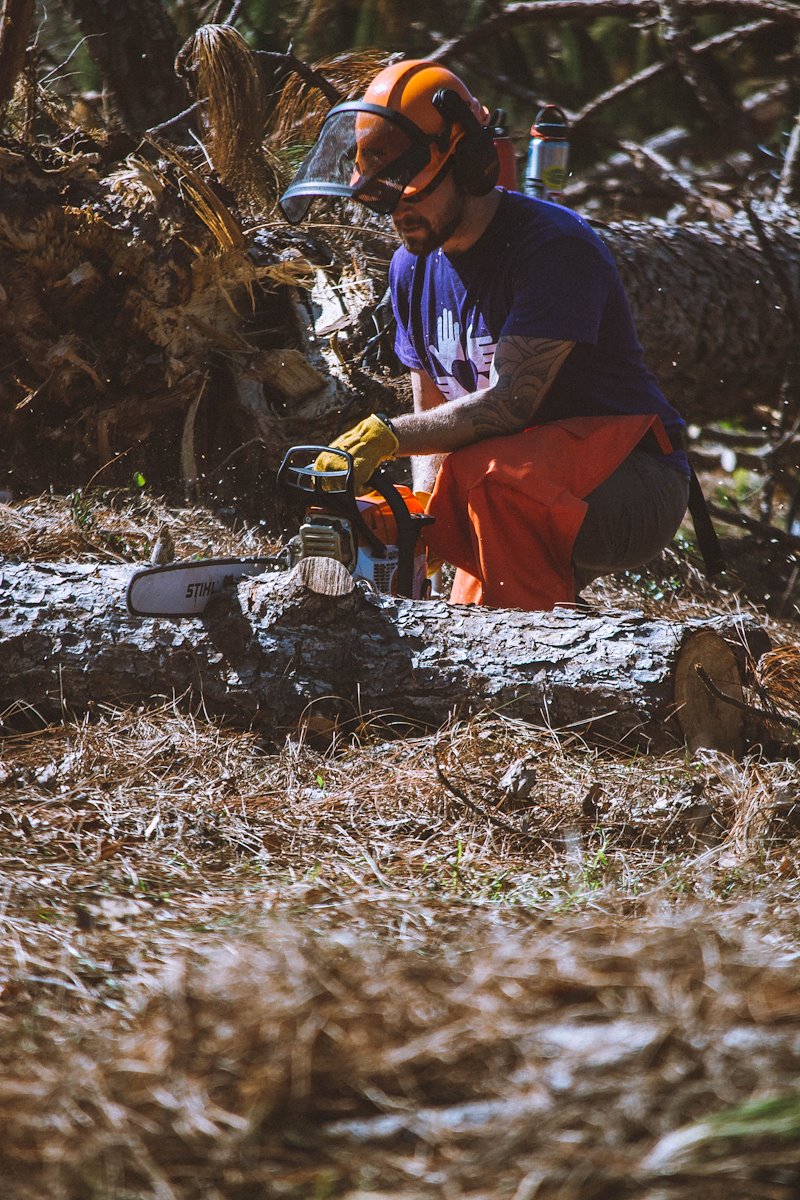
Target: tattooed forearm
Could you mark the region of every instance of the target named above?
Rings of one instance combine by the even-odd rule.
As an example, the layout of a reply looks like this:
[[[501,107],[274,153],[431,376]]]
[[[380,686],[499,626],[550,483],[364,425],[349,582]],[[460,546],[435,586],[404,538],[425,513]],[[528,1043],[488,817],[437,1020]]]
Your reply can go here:
[[[480,394],[480,402],[475,405],[471,414],[476,440],[516,432],[528,425],[575,343],[568,341],[512,337],[501,338],[496,350],[490,388]]]
[[[402,415],[392,422],[399,440],[398,455],[428,455],[450,452],[462,446],[491,437],[514,433],[523,429],[533,421],[537,409],[575,342],[521,337],[505,337],[500,339],[495,352],[490,386],[448,402],[429,376],[420,371],[411,372],[416,412]]]

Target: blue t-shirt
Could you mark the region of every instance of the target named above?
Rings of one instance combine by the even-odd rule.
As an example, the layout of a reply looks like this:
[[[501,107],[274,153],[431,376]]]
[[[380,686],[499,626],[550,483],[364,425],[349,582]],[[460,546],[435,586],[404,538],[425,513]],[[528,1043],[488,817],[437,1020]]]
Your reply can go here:
[[[448,256],[440,249],[418,258],[401,246],[394,255],[388,272],[397,327],[395,349],[402,364],[428,373],[448,400],[488,387],[495,349],[501,335],[572,341],[576,343],[535,415],[536,424],[576,416],[656,413],[675,439],[685,422],[666,400],[646,366],[625,292],[610,250],[580,216],[562,206],[503,191],[496,214],[478,241],[464,253]],[[669,460],[688,474],[686,455],[679,450]]]

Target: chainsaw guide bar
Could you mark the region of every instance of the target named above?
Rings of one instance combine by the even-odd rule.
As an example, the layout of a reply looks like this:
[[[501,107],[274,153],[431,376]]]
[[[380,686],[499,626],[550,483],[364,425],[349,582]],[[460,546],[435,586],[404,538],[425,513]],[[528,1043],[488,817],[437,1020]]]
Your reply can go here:
[[[246,558],[212,558],[186,562],[178,562],[139,570],[131,577],[126,590],[126,606],[131,615],[139,617],[158,617],[197,616],[203,613],[211,597],[223,589],[232,587],[243,578],[268,572],[285,571],[291,566],[288,555],[281,555]]]
[[[307,558],[326,558],[338,561],[358,580],[379,594],[424,599],[430,594],[422,529],[433,521],[408,487],[396,486],[379,468],[368,482],[368,494],[356,496],[353,457],[339,448],[312,445],[292,447],[286,454],[275,478],[279,492],[291,498],[304,500],[307,506],[301,527],[283,551],[271,556],[218,558],[178,562],[141,569],[132,576],[126,590],[127,612],[136,617],[191,617],[203,614],[212,596],[248,576],[291,570],[297,562]],[[317,469],[320,454],[330,455],[343,465]]]

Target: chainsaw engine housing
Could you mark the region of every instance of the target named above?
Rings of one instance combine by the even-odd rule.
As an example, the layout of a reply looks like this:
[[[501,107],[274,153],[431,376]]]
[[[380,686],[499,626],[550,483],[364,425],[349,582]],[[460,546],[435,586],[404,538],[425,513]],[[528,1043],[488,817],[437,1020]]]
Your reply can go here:
[[[370,542],[354,528],[354,522],[336,514],[326,512],[323,505],[311,507],[307,512],[305,520],[291,544],[294,558],[323,557],[337,559],[357,579],[365,581],[381,594],[398,595],[400,555],[396,522],[388,502],[376,491],[356,498],[358,514],[376,541]],[[415,547],[412,572],[412,598],[421,599],[428,595],[427,557],[424,545],[420,540]],[[423,516],[424,509],[408,487],[396,486],[396,490],[411,516]]]
[[[336,516],[319,511],[310,510],[291,544],[294,558],[316,557],[331,558],[342,563],[350,572],[356,567],[357,555],[351,524],[346,518]]]
[[[394,484],[380,468],[369,482],[370,491],[357,497],[354,488],[354,468],[352,456],[347,451],[319,446],[296,446],[287,452],[278,472],[277,484],[288,496],[314,498],[306,511],[298,533],[288,542],[292,561],[309,557],[335,558],[358,579],[366,582],[378,593],[420,599],[430,594],[427,572],[427,558],[423,530],[433,520],[425,514],[423,506],[408,487]],[[340,466],[318,470],[316,464],[322,452],[342,461]]]

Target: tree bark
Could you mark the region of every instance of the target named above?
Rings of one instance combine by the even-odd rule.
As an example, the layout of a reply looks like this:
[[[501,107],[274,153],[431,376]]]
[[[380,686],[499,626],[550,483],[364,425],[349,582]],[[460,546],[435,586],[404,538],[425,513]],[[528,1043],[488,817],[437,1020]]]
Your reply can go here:
[[[3,111],[13,95],[16,79],[22,67],[34,17],[35,0],[4,0],[0,17],[0,111]]]
[[[755,404],[776,405],[791,345],[800,332],[794,326],[783,280],[788,284],[795,308],[800,304],[800,226],[786,214],[775,213],[764,225],[770,241],[770,254],[763,254],[746,214],[719,225],[622,222],[597,229],[615,254],[629,297],[648,364],[668,398],[688,420],[700,424],[747,413]]]
[[[661,751],[687,742],[736,752],[742,744],[742,710],[715,699],[699,681],[693,667],[699,662],[722,691],[741,700],[744,649],[756,660],[768,647],[768,638],[753,620],[728,617],[683,623],[649,620],[639,613],[580,614],[567,609],[538,613],[457,606],[438,601],[416,602],[367,595],[338,563],[310,558],[289,573],[262,576],[216,596],[203,617],[180,620],[129,617],[122,599],[132,568],[81,564],[5,564],[0,575],[0,711],[6,724],[17,724],[28,715],[39,722],[89,710],[97,703],[129,704],[175,694],[238,722],[284,732],[311,715],[351,725],[378,715],[394,727],[440,726],[454,715],[488,711],[575,732],[604,746]]]
[[[188,102],[188,93],[175,74],[174,63],[180,44],[178,33],[159,0],[64,0],[64,5],[87,40],[87,48],[101,73],[121,126],[132,135],[140,134],[166,120],[185,108]]]

